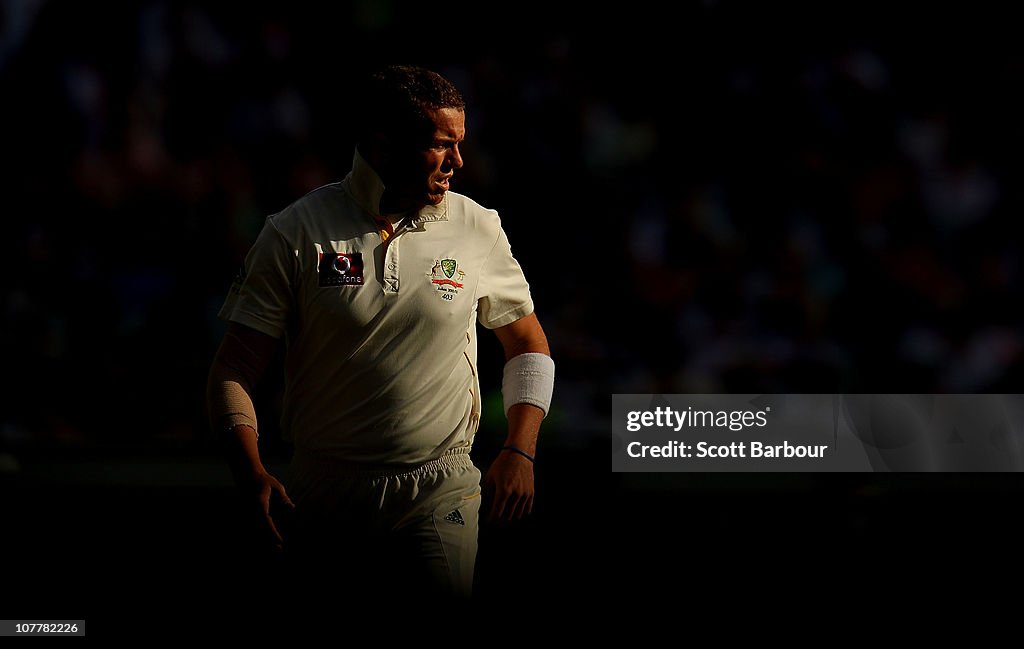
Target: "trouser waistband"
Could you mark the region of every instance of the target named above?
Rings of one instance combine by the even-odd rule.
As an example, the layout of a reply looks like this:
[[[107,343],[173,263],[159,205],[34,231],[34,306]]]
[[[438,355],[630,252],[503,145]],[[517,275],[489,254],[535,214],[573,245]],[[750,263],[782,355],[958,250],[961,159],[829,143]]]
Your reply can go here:
[[[465,446],[446,450],[440,457],[419,465],[397,464],[377,464],[347,461],[322,456],[313,451],[296,449],[292,462],[301,466],[313,466],[323,469],[367,476],[398,477],[419,475],[444,470],[472,466],[470,455],[471,448]]]

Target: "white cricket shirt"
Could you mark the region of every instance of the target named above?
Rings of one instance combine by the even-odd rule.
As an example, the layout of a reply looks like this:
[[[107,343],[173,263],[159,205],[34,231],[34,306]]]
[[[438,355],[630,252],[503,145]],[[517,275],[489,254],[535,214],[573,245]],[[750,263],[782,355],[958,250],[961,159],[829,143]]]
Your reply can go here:
[[[398,227],[385,248],[375,220],[384,186],[376,173],[356,151],[351,173],[341,182],[318,188],[267,220],[220,312],[223,318],[287,340],[285,397],[282,426],[297,449],[353,462],[417,464],[434,459],[450,448],[470,446],[479,424],[480,402],[476,363],[476,322],[493,329],[513,322],[534,311],[528,285],[503,231],[497,213],[450,191],[440,205],[425,207]]]

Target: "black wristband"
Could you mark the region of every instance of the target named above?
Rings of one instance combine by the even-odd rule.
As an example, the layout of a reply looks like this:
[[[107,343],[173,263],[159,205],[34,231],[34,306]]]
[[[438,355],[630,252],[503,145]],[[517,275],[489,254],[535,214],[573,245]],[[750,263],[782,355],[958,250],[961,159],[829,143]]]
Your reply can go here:
[[[522,450],[514,446],[508,445],[500,449],[503,451],[511,451],[520,455],[528,459],[531,463],[535,463],[535,458]]]

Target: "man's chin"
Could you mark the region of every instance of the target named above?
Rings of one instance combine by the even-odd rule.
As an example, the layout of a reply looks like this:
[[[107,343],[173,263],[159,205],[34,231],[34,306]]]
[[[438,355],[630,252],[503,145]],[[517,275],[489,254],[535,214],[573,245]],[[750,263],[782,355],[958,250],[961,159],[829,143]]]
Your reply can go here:
[[[426,205],[431,205],[435,206],[440,204],[443,200],[446,192],[441,192],[437,193],[433,193],[427,194],[424,201]]]

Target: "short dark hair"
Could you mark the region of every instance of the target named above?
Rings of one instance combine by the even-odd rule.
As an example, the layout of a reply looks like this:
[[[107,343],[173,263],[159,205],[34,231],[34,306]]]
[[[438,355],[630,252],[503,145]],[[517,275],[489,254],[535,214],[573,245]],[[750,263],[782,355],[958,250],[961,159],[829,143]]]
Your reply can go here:
[[[415,66],[393,65],[379,69],[371,74],[362,97],[362,107],[357,136],[360,144],[375,133],[393,137],[423,137],[429,133],[433,124],[429,112],[444,108],[465,109],[465,102],[461,94],[451,81],[431,70]]]

